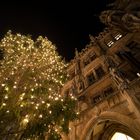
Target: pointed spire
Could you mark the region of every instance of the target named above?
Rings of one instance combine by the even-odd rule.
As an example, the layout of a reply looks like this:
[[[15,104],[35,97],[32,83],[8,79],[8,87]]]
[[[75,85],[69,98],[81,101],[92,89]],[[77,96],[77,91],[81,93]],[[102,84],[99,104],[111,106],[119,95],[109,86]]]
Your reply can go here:
[[[79,74],[81,70],[80,65],[80,61],[79,54],[77,48],[75,48],[75,59],[76,65],[75,70],[75,74]]]
[[[79,55],[77,48],[75,48],[75,54],[76,58],[80,56]]]
[[[94,41],[96,40],[95,37],[90,34],[89,33],[89,37],[92,42],[96,42]]]

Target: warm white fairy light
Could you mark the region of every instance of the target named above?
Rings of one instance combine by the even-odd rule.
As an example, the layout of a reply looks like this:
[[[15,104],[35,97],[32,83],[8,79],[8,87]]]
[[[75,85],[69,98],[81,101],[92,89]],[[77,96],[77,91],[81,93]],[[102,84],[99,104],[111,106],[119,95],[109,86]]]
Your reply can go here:
[[[55,101],[56,101],[60,98],[57,97],[55,97]]]
[[[33,87],[31,90],[32,91],[34,91]]]
[[[6,96],[3,98],[8,99],[8,95],[4,95]]]
[[[20,100],[23,100],[23,97],[20,97]]]
[[[18,87],[15,85],[12,87],[15,89]]]
[[[44,102],[46,101],[42,101],[42,104],[46,103]]]
[[[24,124],[27,124],[29,121],[28,117],[27,119],[26,117],[23,121]]]
[[[75,113],[78,115],[79,115],[79,112]]]
[[[35,98],[33,97],[35,96],[31,95],[31,99]]]
[[[35,102],[31,102],[32,106],[34,103]]]
[[[36,42],[27,37],[20,34],[14,35],[9,32],[4,39],[0,42],[0,48],[4,48],[5,56],[1,63],[0,76],[0,83],[3,91],[4,91],[2,96],[4,100],[1,104],[5,114],[10,116],[14,109],[17,109],[17,112],[23,112],[18,114],[21,119],[22,117],[21,123],[25,128],[28,123],[35,121],[40,121],[51,116],[54,111],[51,107],[52,107],[53,103],[57,103],[57,101],[61,101],[62,105],[64,102],[64,97],[59,94],[64,83],[65,82],[64,77],[66,65],[62,62],[60,56],[57,56],[57,51],[56,53],[55,47],[47,38],[39,37]],[[47,115],[42,112],[48,112],[48,115]],[[38,41],[41,42],[37,46]],[[55,122],[52,123],[55,127]],[[48,123],[47,125],[46,127],[48,127]],[[64,110],[64,108],[61,109]],[[27,113],[27,115],[24,114]],[[75,97],[70,97],[73,98]]]
[[[6,103],[2,103],[2,106],[6,106]]]
[[[44,116],[41,114],[40,113],[39,118],[42,118]]]
[[[137,73],[137,76],[140,77],[140,73]]]
[[[36,106],[39,106],[39,104],[36,104]]]
[[[5,90],[8,91],[10,89],[7,87],[5,87]]]
[[[47,107],[50,107],[50,105],[51,104],[47,103]]]
[[[6,84],[2,84],[2,87],[6,86],[4,85]]]

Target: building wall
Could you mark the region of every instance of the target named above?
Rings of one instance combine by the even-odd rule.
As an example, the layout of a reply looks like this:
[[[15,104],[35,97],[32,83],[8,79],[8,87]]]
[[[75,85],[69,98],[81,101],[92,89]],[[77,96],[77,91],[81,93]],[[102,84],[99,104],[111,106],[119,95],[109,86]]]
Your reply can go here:
[[[120,30],[107,28],[97,37],[90,36],[91,41],[79,54],[76,50],[76,55],[69,65],[68,72],[70,76],[68,82],[64,86],[62,91],[64,95],[74,94],[78,99],[77,104],[77,111],[79,111],[79,119],[74,122],[70,122],[70,131],[69,136],[65,139],[74,140],[106,140],[110,139],[115,132],[120,131],[129,135],[136,139],[140,139],[140,80],[139,74],[140,70],[138,65],[140,60],[140,33],[130,33]]]

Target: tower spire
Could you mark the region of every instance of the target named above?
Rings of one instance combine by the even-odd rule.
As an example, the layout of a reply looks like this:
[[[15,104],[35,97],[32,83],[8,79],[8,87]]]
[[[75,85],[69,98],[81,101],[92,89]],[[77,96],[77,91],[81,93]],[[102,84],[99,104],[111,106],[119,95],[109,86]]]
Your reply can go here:
[[[77,59],[79,56],[79,54],[77,48],[75,48],[75,55]]]

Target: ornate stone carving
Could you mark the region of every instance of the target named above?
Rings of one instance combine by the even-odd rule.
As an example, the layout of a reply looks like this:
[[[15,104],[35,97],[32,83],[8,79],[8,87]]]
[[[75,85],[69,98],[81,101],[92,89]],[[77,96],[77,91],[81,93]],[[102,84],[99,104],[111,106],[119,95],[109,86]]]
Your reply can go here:
[[[132,32],[136,32],[140,31],[140,11],[138,10],[140,7],[140,2],[137,2],[137,8],[134,8],[133,10],[133,6],[135,3],[130,0],[125,0],[122,2],[126,4],[122,6],[121,7],[122,0],[121,2],[118,0],[118,7],[117,4],[114,4],[114,9],[105,11],[102,12],[100,16],[100,20],[105,24],[113,27],[114,26],[122,29],[125,30]],[[132,8],[129,8],[130,7]]]
[[[125,78],[121,71],[120,70],[116,68],[111,68],[110,66],[109,71],[110,69],[110,73],[112,77],[112,78],[116,84],[119,90],[120,89],[121,90],[128,89],[128,86],[129,80]]]
[[[84,76],[83,76],[81,67],[80,62],[80,57],[77,49],[75,49],[75,65],[76,63],[75,68],[75,76],[76,74],[75,78],[74,82],[75,81],[76,88],[78,92],[81,92],[84,88],[85,87],[84,84]]]

